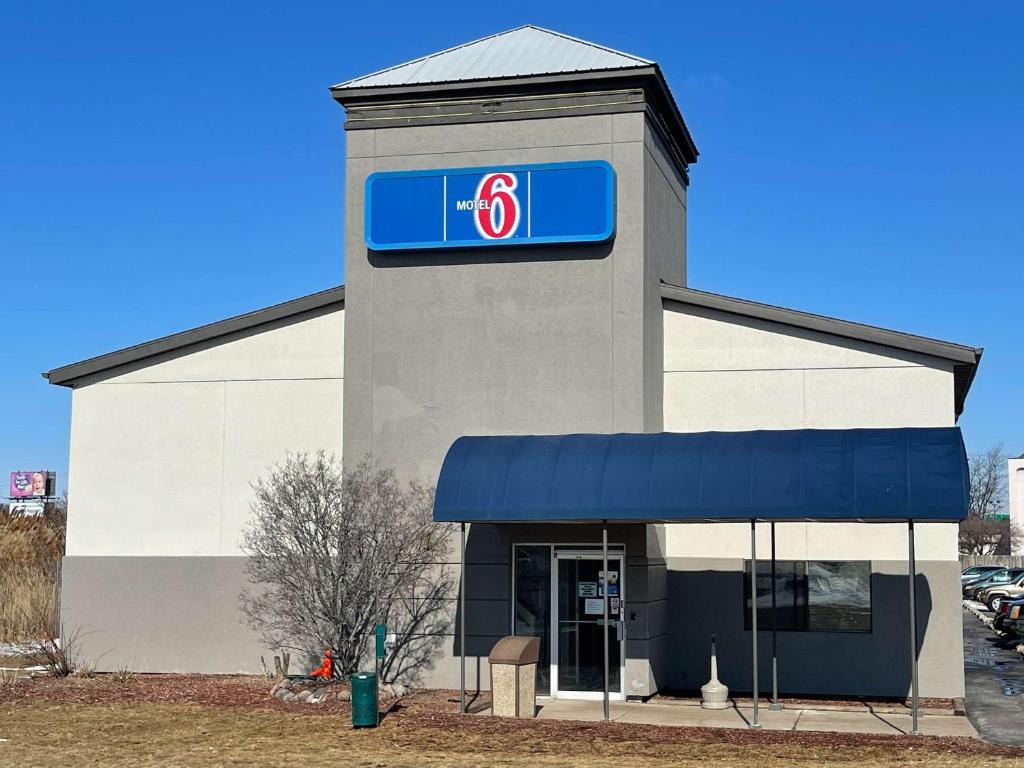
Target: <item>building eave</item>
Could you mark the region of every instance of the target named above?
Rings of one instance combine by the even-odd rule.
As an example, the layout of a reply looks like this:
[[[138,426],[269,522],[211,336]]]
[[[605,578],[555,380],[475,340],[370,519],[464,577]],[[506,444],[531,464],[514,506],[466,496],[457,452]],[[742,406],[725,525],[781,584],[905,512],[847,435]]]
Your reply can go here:
[[[663,283],[661,293],[664,300],[761,320],[929,356],[953,364],[955,412],[957,418],[962,413],[967,395],[975,377],[984,349],[903,332],[736,298]]]
[[[123,366],[132,364],[263,325],[283,320],[336,305],[344,306],[345,286],[343,285],[247,313],[218,321],[74,363],[62,366],[41,374],[50,384],[73,387],[83,379]]]

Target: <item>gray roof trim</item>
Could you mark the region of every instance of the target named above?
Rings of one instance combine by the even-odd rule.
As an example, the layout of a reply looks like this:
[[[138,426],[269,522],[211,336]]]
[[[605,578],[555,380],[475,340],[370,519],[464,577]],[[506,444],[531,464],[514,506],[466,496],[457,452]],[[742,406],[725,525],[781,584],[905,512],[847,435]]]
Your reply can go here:
[[[977,371],[983,349],[805,312],[662,283],[661,292],[663,299],[776,323],[931,356],[953,363],[955,408],[957,417],[962,413],[966,397]]]
[[[229,318],[57,368],[42,374],[50,384],[73,387],[81,379],[112,369],[178,350],[196,344],[269,323],[296,316],[337,304],[344,305],[346,287],[342,285],[258,310]]]
[[[594,70],[565,73],[508,76],[427,84],[390,85],[349,88],[342,86],[333,86],[329,88],[333,98],[346,107],[351,103],[361,103],[373,100],[387,102],[421,96],[439,97],[468,90],[485,94],[500,86],[504,88],[553,84],[563,85],[577,82],[620,77],[654,74],[656,64],[624,69]]]
[[[406,102],[375,104],[369,103],[353,104],[347,110],[346,130],[373,129],[398,125],[453,124],[497,119],[510,120],[564,115],[592,114],[610,111],[641,111],[646,108],[644,90],[639,87],[610,90],[579,90],[560,93],[554,90],[535,94],[489,95],[438,101],[421,100]]]
[[[687,164],[696,162],[699,152],[660,67],[656,64],[635,67],[544,75],[513,76],[480,80],[467,80],[425,85],[395,85],[357,88],[331,87],[332,98],[349,111],[356,111],[367,106],[391,106],[419,102],[426,105],[452,99],[494,96],[495,94],[520,95],[556,92],[559,96],[574,92],[643,87],[662,124],[661,129],[677,144],[680,153]],[[345,128],[358,128],[359,124],[348,121]],[[378,124],[369,127],[385,127]]]

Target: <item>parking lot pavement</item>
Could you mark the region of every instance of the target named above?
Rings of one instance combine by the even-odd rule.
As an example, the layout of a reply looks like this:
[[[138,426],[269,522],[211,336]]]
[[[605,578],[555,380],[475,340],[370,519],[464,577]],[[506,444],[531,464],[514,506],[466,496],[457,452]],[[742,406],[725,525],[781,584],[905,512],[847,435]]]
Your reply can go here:
[[[1018,641],[1003,641],[973,615],[965,611],[963,615],[963,630],[966,686],[965,707],[969,718],[982,738],[991,743],[1024,747],[1024,658],[1013,649]]]

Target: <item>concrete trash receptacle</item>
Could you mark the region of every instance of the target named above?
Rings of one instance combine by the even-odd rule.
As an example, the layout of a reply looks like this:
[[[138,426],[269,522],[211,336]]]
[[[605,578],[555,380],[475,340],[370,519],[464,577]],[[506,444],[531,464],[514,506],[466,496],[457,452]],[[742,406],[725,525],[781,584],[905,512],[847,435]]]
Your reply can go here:
[[[527,717],[531,718],[535,716],[536,678],[540,646],[540,637],[510,636],[501,639],[496,643],[489,656],[491,679],[492,705],[492,714],[497,716],[512,717]]]

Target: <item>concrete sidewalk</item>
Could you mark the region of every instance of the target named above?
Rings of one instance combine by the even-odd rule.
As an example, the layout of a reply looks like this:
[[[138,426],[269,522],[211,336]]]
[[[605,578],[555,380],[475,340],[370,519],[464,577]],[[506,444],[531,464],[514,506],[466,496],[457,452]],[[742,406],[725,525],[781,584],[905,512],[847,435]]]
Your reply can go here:
[[[894,714],[874,712],[867,707],[859,711],[816,710],[812,708],[790,708],[771,712],[765,704],[758,710],[762,728],[772,730],[901,735],[910,733],[911,714]],[[667,703],[613,702],[610,707],[611,719],[617,722],[673,726],[748,728],[752,718],[752,708],[748,706],[723,710],[706,710],[695,704],[681,703]],[[596,701],[553,700],[542,703],[538,718],[597,722],[602,719],[602,702]],[[956,736],[977,738],[977,733],[967,717],[930,714],[922,715],[919,722],[922,733],[929,736]]]

